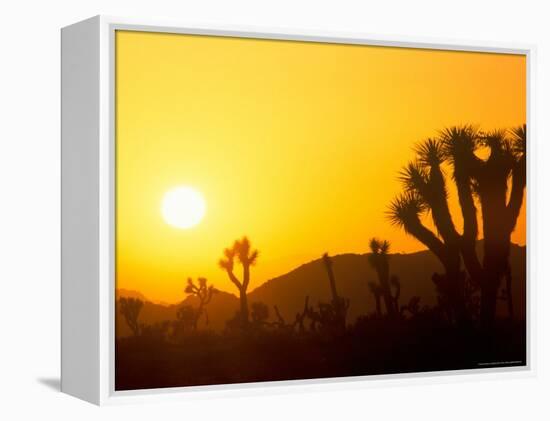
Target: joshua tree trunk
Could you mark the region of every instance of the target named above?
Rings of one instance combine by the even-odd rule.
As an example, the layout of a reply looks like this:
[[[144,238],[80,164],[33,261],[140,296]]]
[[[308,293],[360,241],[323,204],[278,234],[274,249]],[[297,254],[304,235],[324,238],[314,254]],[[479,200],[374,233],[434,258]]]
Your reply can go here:
[[[470,176],[464,169],[455,164],[454,175],[455,181],[464,224],[462,237],[460,240],[460,249],[465,266],[474,284],[478,286],[482,284],[483,270],[476,251],[476,244],[478,233],[477,211],[472,190]]]
[[[381,288],[375,283],[370,281],[369,286],[370,292],[371,292],[375,300],[376,310],[376,315],[379,317],[383,316],[382,315],[381,302]]]
[[[499,287],[509,265],[509,255],[511,231],[508,229],[509,223],[506,210],[507,173],[503,172],[491,173],[483,177],[480,187],[480,193],[483,221],[484,243],[484,255],[483,259],[484,277],[481,287],[481,325],[487,329],[492,329],[496,314],[496,307]]]
[[[336,283],[334,275],[332,268],[332,262],[329,257],[327,253],[323,257],[323,259],[329,280],[331,290],[332,300],[335,302],[339,299],[336,288]]]
[[[387,282],[385,284],[382,280],[381,282],[382,294],[386,311],[389,317],[394,317],[395,314],[394,309],[394,304],[393,299],[391,295],[391,291]]]
[[[513,319],[514,317],[513,294],[512,296],[512,282],[511,269],[509,264],[505,275],[506,281],[506,297],[508,309],[508,312],[510,319]]]
[[[454,315],[458,325],[463,326],[469,322],[469,316],[466,307],[464,285],[464,275],[457,266],[446,273],[449,278],[450,276],[449,289],[449,296]]]
[[[480,316],[482,326],[489,330],[493,328],[495,319],[498,293],[502,278],[506,275],[506,269],[508,265],[507,254],[503,251],[493,246],[488,245],[485,249],[486,254],[484,258],[485,277],[481,287],[481,311]]]
[[[395,293],[392,298],[394,307],[394,311],[397,316],[401,315],[400,314],[400,307],[399,302],[401,291],[401,285],[398,277],[396,276],[392,276],[391,280],[391,284],[395,289]]]
[[[245,291],[242,287],[239,292],[240,292],[240,306],[241,320],[244,327],[248,326],[249,320],[249,314],[247,296],[246,289]]]
[[[329,280],[331,290],[332,300],[332,304],[340,327],[345,328],[345,319],[344,302],[338,295],[336,287],[336,283],[335,278],[332,267],[332,261],[329,255],[326,252],[323,256],[323,259]]]
[[[493,327],[495,318],[498,293],[501,282],[506,275],[507,269],[509,265],[507,247],[506,243],[496,244],[489,242],[485,248],[484,266],[486,274],[481,290],[481,322],[484,327],[490,329]]]
[[[382,296],[386,310],[387,315],[392,319],[395,315],[394,306],[394,302],[391,290],[389,279],[389,266],[385,260],[380,263],[378,273]]]
[[[239,289],[240,297],[241,318],[244,328],[248,327],[249,319],[249,313],[247,295],[247,291],[250,279],[250,266],[247,262],[243,262],[243,277],[242,288]]]

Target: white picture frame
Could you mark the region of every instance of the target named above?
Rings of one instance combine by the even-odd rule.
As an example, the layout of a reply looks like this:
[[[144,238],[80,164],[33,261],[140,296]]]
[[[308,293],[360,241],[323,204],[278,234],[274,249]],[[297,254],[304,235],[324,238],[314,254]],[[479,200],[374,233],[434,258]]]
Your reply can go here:
[[[363,376],[332,379],[286,381],[279,382],[124,391],[114,390],[114,160],[114,35],[116,30],[132,30],[202,35],[210,35],[352,44],[502,53],[507,54],[525,54],[527,58],[527,124],[530,128],[528,138],[528,183],[533,186],[533,167],[531,157],[536,154],[535,136],[536,128],[532,113],[534,86],[533,62],[536,54],[534,45],[514,45],[480,41],[464,43],[453,40],[391,38],[359,33],[339,33],[221,25],[182,24],[149,20],[97,16],[64,28],[61,32],[62,104],[62,297],[61,391],[98,405],[172,399],[183,399],[210,396],[241,396],[245,394],[284,393],[341,388],[376,387],[382,384],[412,384],[532,376],[535,372],[533,325],[535,312],[533,296],[535,286],[531,271],[532,250],[527,248],[527,366],[511,368],[494,368],[430,373]],[[531,219],[533,204],[532,189],[527,189],[528,225],[527,242],[534,245]]]

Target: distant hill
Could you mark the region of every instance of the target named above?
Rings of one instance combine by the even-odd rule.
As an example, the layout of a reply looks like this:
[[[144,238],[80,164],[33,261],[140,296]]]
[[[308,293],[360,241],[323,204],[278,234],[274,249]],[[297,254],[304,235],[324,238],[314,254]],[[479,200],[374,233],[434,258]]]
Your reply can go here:
[[[170,306],[170,304],[160,301],[155,301],[151,300],[146,297],[141,293],[137,291],[125,289],[123,288],[117,288],[116,291],[116,299],[121,298],[119,297],[135,298],[139,299],[142,301],[147,302],[145,301],[150,302],[154,304],[159,304],[165,306]]]
[[[301,266],[286,274],[268,281],[249,293],[249,302],[262,301],[269,305],[277,304],[284,317],[292,320],[296,312],[303,308],[305,296],[309,295],[311,304],[330,301],[330,290],[327,275],[322,260],[318,259]],[[339,296],[350,298],[349,321],[354,321],[359,315],[374,311],[375,305],[374,299],[368,288],[368,282],[377,280],[375,270],[368,264],[368,254],[341,254],[333,257],[333,269],[337,284],[337,289]],[[434,272],[442,272],[442,266],[430,250],[407,254],[390,254],[390,269],[392,274],[400,277],[401,287],[400,303],[405,304],[415,295],[421,298],[421,304],[434,305],[436,301],[436,292],[431,277]],[[513,245],[511,251],[514,303],[517,315],[523,315],[525,310],[526,248]],[[505,312],[505,304],[499,305],[499,312]]]
[[[206,308],[209,321],[208,326],[206,326],[204,315],[199,322],[199,328],[203,328],[207,327],[220,332],[225,326],[225,322],[233,316],[239,307],[239,302],[237,297],[231,294],[221,291],[212,296],[212,300]],[[167,320],[175,320],[178,309],[181,305],[190,305],[194,307],[199,306],[196,297],[190,296],[186,298],[179,304],[166,305],[153,303],[142,298],[143,296],[135,291],[134,294],[119,294],[117,291],[117,296],[124,296],[138,298],[145,302],[139,316],[139,322],[150,325]],[[131,332],[123,316],[118,312],[116,319],[116,328],[117,336],[129,336]]]
[[[122,297],[129,298],[134,298],[139,299],[145,302],[146,301],[150,301],[141,293],[137,291],[120,288],[116,288],[116,300],[117,300]]]
[[[305,297],[309,296],[310,304],[315,305],[321,301],[330,302],[330,291],[328,279],[322,260],[318,259],[300,266],[288,273],[266,282],[249,293],[249,305],[255,302],[262,302],[268,305],[273,319],[273,305],[277,305],[283,317],[289,321],[293,320],[296,313],[303,308]],[[332,256],[333,268],[337,284],[338,295],[351,299],[347,320],[352,323],[359,315],[372,312],[376,306],[367,282],[376,280],[376,274],[367,261],[368,254],[343,254]],[[408,254],[390,254],[391,273],[398,276],[401,282],[401,303],[407,303],[412,296],[420,296],[422,305],[434,305],[436,301],[436,292],[431,279],[433,272],[441,272],[442,268],[436,257],[429,250]],[[512,267],[514,304],[517,317],[525,317],[526,248],[512,244],[510,261]],[[210,322],[209,327],[217,331],[222,330],[227,319],[233,316],[239,305],[238,298],[232,294],[221,292],[214,296],[207,308]],[[168,319],[175,319],[178,305],[162,305],[145,302],[140,315],[140,321],[149,324]],[[117,333],[124,336],[130,333],[122,317],[117,317]],[[184,300],[183,304],[196,305],[194,297],[189,297]],[[505,303],[500,301],[498,312],[505,315]],[[204,319],[200,324],[204,327]]]

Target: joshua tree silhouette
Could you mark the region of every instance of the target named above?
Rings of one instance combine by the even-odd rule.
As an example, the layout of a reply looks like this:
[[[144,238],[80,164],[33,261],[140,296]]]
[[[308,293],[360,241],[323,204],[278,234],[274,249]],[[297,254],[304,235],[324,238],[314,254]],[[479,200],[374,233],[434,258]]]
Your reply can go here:
[[[294,325],[288,324],[285,320],[281,314],[279,309],[277,305],[273,306],[275,312],[276,320],[273,324],[273,326],[277,327],[279,330],[283,331],[292,332],[294,328]]]
[[[369,245],[371,252],[368,257],[370,263],[377,273],[379,284],[370,283],[369,288],[375,297],[377,308],[377,314],[381,315],[380,302],[380,298],[383,298],[386,310],[386,314],[390,317],[395,317],[399,311],[398,307],[398,303],[400,292],[400,283],[398,277],[394,276],[390,277],[389,260],[389,252],[390,244],[387,240],[382,241],[375,238],[371,238]],[[395,288],[395,294],[392,294],[391,287]]]
[[[393,274],[390,278],[390,285],[395,291],[394,295],[392,297],[393,302],[396,314],[399,314],[400,310],[399,299],[400,299],[401,289],[401,285],[399,277]]]
[[[249,322],[249,314],[247,298],[247,290],[250,280],[250,267],[256,263],[259,254],[258,250],[252,250],[249,239],[245,236],[240,240],[235,241],[231,248],[224,249],[224,257],[219,260],[219,267],[226,271],[230,280],[238,288],[240,299],[240,311],[241,327],[246,328]],[[235,257],[242,264],[243,272],[242,281],[235,276],[234,271]]]
[[[294,323],[287,323],[281,314],[277,305],[273,306],[275,313],[276,321],[271,324],[276,327],[280,330],[288,332],[294,332],[296,327],[299,334],[300,332],[302,335],[305,331],[305,327],[304,322],[306,318],[310,313],[311,310],[309,306],[309,296],[306,296],[304,306],[302,312],[296,312]]]
[[[177,337],[182,336],[191,329],[195,329],[196,321],[198,317],[196,309],[189,305],[181,305],[176,314],[176,321],[174,331],[174,335]]]
[[[373,282],[369,282],[368,284],[370,292],[372,293],[375,299],[376,307],[376,314],[378,317],[382,316],[381,304],[381,300],[382,292],[380,287],[377,283]]]
[[[388,211],[390,220],[423,243],[438,257],[445,269],[445,275],[437,278],[439,283],[438,288],[448,298],[457,320],[464,320],[468,318],[466,307],[466,276],[461,270],[461,257],[468,272],[472,284],[481,289],[481,302],[480,319],[484,327],[491,328],[494,321],[498,291],[502,278],[506,278],[509,310],[512,314],[511,278],[508,273],[509,263],[510,237],[515,227],[523,200],[526,180],[526,125],[518,127],[508,132],[499,130],[483,134],[471,125],[451,127],[440,132],[439,138],[426,140],[416,147],[416,160],[405,167],[399,176],[406,190],[391,203]],[[442,168],[443,163],[451,164],[452,178],[456,186],[464,225],[462,235],[457,231],[449,211],[446,181]],[[478,233],[476,196],[479,202],[482,214],[484,246],[484,257],[481,263],[475,249]],[[437,235],[422,224],[421,216],[429,210],[437,230]],[[479,156],[480,151],[488,151],[488,157],[484,159]]]
[[[193,282],[192,278],[188,278],[187,285],[185,289],[185,293],[193,295],[199,300],[199,305],[196,311],[195,318],[193,324],[194,331],[197,329],[198,322],[202,314],[205,313],[206,321],[207,326],[208,324],[208,315],[205,306],[209,304],[211,300],[213,295],[219,291],[212,286],[213,285],[207,286],[207,279],[203,277],[198,277],[198,285]]]
[[[319,331],[327,333],[330,335],[342,333],[345,329],[345,317],[343,321],[341,316],[338,312],[337,307],[335,307],[333,303],[327,303],[319,302],[317,311],[310,307],[307,310],[307,317],[311,320],[310,329],[313,332],[317,331],[317,326],[319,326]],[[349,300],[345,299],[341,299],[342,307],[345,314],[349,306]]]
[[[416,160],[408,164],[400,173],[400,179],[404,186],[406,194],[392,203],[391,208],[393,221],[403,225],[406,231],[412,234],[434,252],[441,262],[445,270],[445,275],[441,277],[437,287],[448,300],[453,311],[454,318],[459,322],[463,322],[468,319],[463,292],[463,281],[464,277],[461,271],[460,246],[460,237],[454,226],[447,200],[448,195],[446,183],[441,166],[445,158],[444,148],[441,140],[429,138],[415,147]],[[408,212],[408,202],[412,200],[423,206],[419,212],[429,210],[438,233],[439,237],[421,225],[419,216],[407,215],[408,219],[403,219],[403,201]]]
[[[336,287],[336,282],[333,270],[333,262],[328,253],[324,253],[322,257],[329,280],[332,298],[331,304],[334,311],[335,323],[339,329],[345,329],[346,322],[346,318],[347,310],[349,306],[349,300],[343,298],[338,295]]]
[[[123,297],[119,299],[120,310],[132,332],[136,337],[140,334],[139,315],[143,305],[143,303],[140,299],[127,297]]]
[[[483,225],[484,247],[483,261],[484,275],[481,285],[481,318],[485,325],[491,327],[494,320],[498,292],[502,279],[506,277],[507,285],[506,289],[509,302],[509,310],[513,313],[511,289],[511,277],[509,271],[509,259],[511,235],[515,228],[523,200],[526,180],[526,126],[515,128],[509,133],[502,131],[496,131],[480,135],[480,144],[490,150],[490,156],[485,160],[478,159],[474,161],[472,176],[475,192],[478,196],[481,205]],[[511,178],[511,188],[507,187]]]
[[[456,127],[444,130],[441,135],[447,157],[452,166],[461,204],[465,225],[461,250],[464,262],[472,279],[481,289],[481,321],[485,327],[490,328],[494,321],[498,291],[503,278],[506,278],[506,294],[510,315],[513,316],[513,309],[509,265],[510,237],[515,228],[523,200],[526,181],[526,124],[508,131],[500,130],[484,133],[470,126]],[[484,250],[482,264],[475,252],[475,242],[478,230],[474,197],[478,197],[483,225]],[[488,157],[484,160],[475,153],[484,149],[488,152]]]
[[[305,297],[304,307],[302,311],[303,312],[300,312],[296,313],[295,319],[294,326],[297,326],[298,330],[299,333],[303,333],[305,332],[305,328],[304,321],[308,313],[309,309],[309,296]]]

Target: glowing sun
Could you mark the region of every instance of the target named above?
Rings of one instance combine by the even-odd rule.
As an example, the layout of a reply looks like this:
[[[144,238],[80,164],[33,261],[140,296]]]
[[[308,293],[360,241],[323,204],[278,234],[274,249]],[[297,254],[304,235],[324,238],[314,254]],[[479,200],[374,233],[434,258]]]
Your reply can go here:
[[[187,186],[181,186],[172,189],[165,193],[162,203],[162,214],[166,223],[172,226],[182,229],[187,229],[196,226],[204,217],[206,206],[203,196],[197,191]]]

